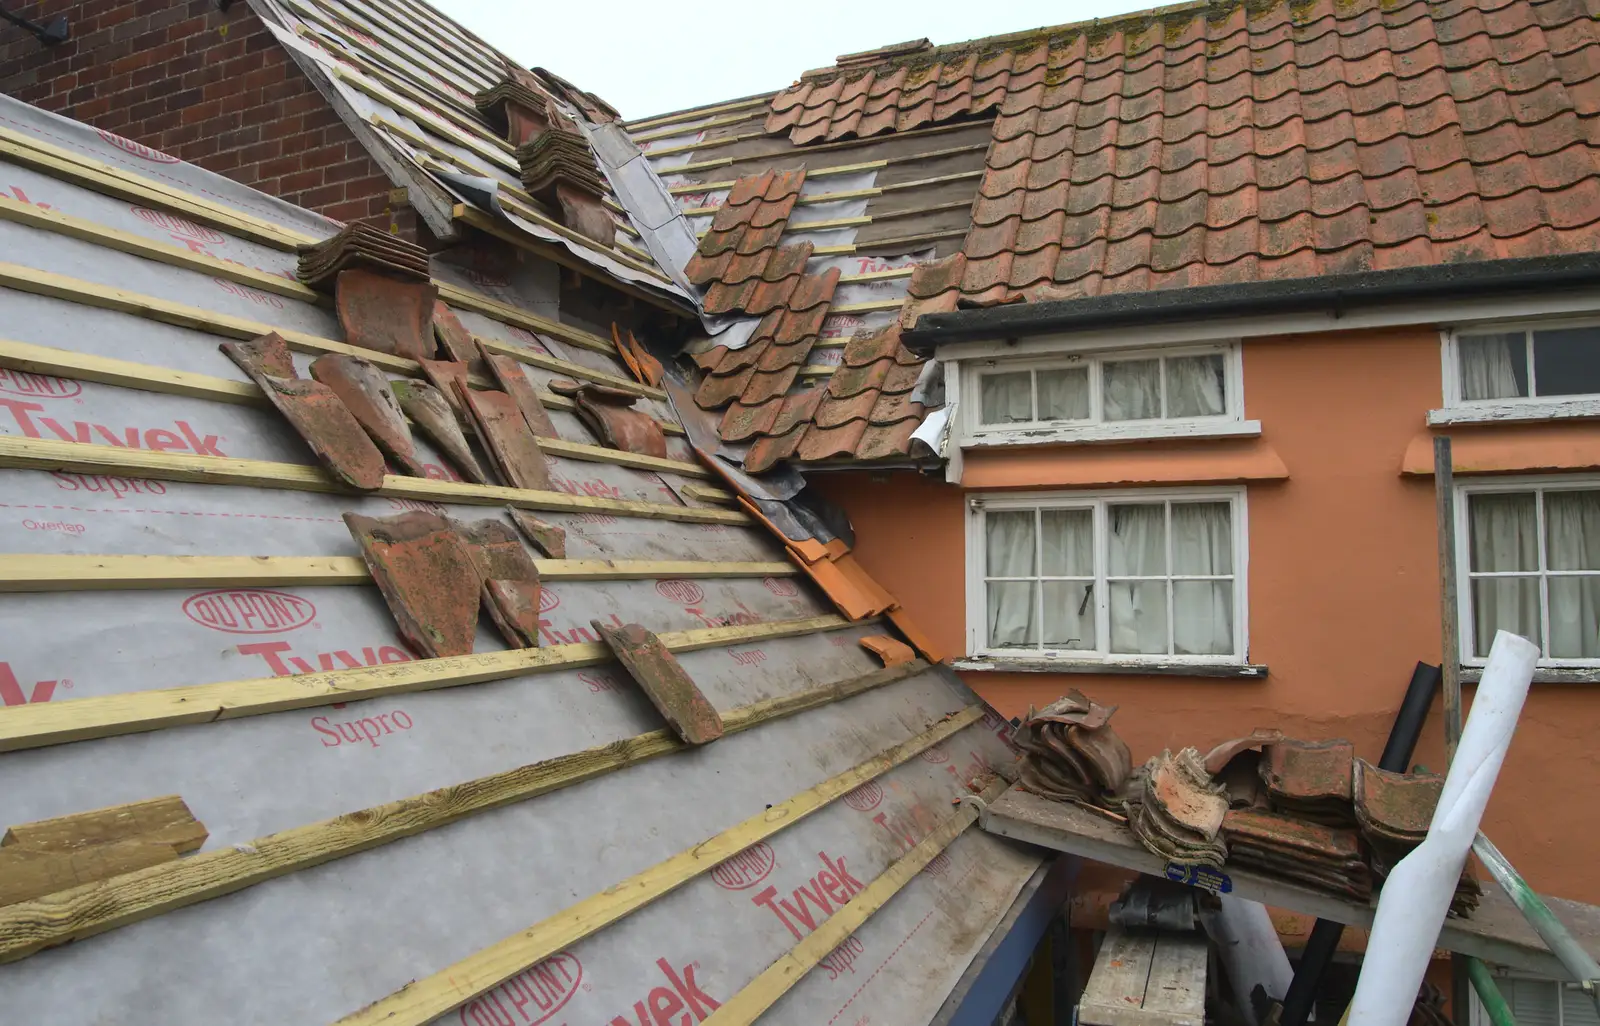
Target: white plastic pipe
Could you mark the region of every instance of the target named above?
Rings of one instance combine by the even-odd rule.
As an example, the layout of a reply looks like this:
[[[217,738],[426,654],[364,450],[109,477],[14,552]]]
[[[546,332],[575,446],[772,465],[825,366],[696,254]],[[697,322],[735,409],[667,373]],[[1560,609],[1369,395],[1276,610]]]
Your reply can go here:
[[[1241,1011],[1256,1022],[1250,996],[1258,985],[1262,987],[1268,997],[1281,1001],[1285,996],[1293,976],[1289,960],[1265,906],[1258,902],[1223,893],[1220,897],[1220,907],[1211,910],[1202,903],[1200,917],[1211,940],[1216,947]]]
[[[1349,1026],[1406,1026],[1464,864],[1518,722],[1540,650],[1522,637],[1498,631],[1426,839],[1391,871],[1381,895],[1356,991],[1347,1016]]]

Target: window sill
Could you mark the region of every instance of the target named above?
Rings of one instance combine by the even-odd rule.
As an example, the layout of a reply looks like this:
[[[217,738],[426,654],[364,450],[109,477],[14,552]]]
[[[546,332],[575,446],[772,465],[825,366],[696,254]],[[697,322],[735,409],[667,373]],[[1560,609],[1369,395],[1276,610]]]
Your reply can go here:
[[[1024,672],[1148,676],[1165,676],[1246,679],[1265,679],[1268,675],[1268,666],[1255,664],[1188,663],[1178,662],[1094,662],[1056,658],[1039,658],[971,657],[954,661],[953,667],[958,670],[985,672]]]
[[[963,449],[1064,443],[1099,443],[1175,439],[1258,437],[1262,434],[1261,422],[1254,420],[1226,421],[1227,420],[1180,422],[1123,422],[1074,427],[1019,427],[975,432],[962,439],[961,445]]]
[[[1600,667],[1539,667],[1534,671],[1533,684],[1593,684],[1600,683]],[[1460,671],[1460,680],[1464,683],[1480,683],[1483,667],[1473,666],[1461,666]]]
[[[1432,410],[1426,415],[1429,427],[1496,423],[1593,418],[1600,418],[1600,398],[1553,400],[1526,400],[1511,402],[1483,402]]]

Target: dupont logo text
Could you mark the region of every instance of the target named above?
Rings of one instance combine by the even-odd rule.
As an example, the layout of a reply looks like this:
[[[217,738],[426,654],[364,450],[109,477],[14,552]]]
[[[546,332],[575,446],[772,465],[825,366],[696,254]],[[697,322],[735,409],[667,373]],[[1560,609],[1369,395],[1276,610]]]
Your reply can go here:
[[[194,622],[217,631],[233,634],[278,634],[288,632],[311,623],[316,616],[316,608],[309,600],[283,592],[257,589],[221,589],[194,594],[183,603],[183,611]]]
[[[183,217],[135,205],[131,211],[143,221],[177,236],[212,245],[220,245],[227,241],[226,237],[221,233]]]
[[[31,398],[56,399],[72,398],[82,393],[82,385],[74,380],[4,368],[0,368],[0,392]]]
[[[714,867],[711,871],[712,879],[722,888],[735,891],[747,889],[761,882],[770,874],[777,864],[775,853],[767,842],[758,842]]]
[[[779,597],[796,597],[799,593],[799,588],[794,582],[780,578],[768,577],[763,579],[763,584],[769,592]]]
[[[869,781],[848,792],[843,798],[849,807],[858,811],[865,812],[875,809],[880,805],[884,797],[883,787],[876,781]]]
[[[704,590],[693,581],[678,579],[659,580],[654,587],[657,593],[663,597],[686,606],[697,605],[703,602],[705,598]]]
[[[177,158],[134,141],[102,129],[95,130],[105,142],[139,158],[156,163],[173,164],[181,162]]]
[[[540,591],[539,603],[540,605],[539,611],[541,614],[550,612],[557,608],[560,604],[560,598],[554,591],[547,587],[543,587]]]
[[[567,1004],[582,982],[582,965],[575,955],[561,952],[518,974],[460,1009],[459,1020],[462,1026],[537,1026],[548,1021]]]

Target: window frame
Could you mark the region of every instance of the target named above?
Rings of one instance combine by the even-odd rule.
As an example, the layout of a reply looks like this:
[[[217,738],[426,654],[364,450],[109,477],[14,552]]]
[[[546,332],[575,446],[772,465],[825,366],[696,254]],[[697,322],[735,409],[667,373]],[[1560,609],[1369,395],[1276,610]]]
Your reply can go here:
[[[1260,423],[1244,419],[1242,343],[1234,340],[1177,346],[1091,347],[1017,357],[981,357],[961,360],[961,392],[968,400],[958,405],[958,417],[963,447],[1061,442],[1087,442],[1172,437],[1210,437],[1260,434]],[[1222,355],[1225,409],[1221,415],[1194,417],[1165,417],[1137,420],[1108,421],[1103,419],[1103,365],[1108,362],[1177,358],[1208,355]],[[989,425],[981,424],[981,379],[989,375],[1033,371],[1087,368],[1091,418],[1077,421],[1040,420]]]
[[[1460,337],[1515,332],[1523,332],[1526,337],[1530,389],[1535,386],[1532,332],[1586,327],[1600,329],[1600,315],[1591,315],[1462,324],[1441,329],[1442,389],[1442,408],[1430,411],[1427,418],[1430,426],[1528,420],[1541,420],[1600,417],[1600,392],[1569,396],[1531,396],[1519,398],[1464,399],[1460,357]]]
[[[1539,593],[1541,638],[1537,642],[1541,652],[1536,667],[1550,669],[1600,669],[1600,656],[1588,659],[1545,656],[1550,630],[1548,586],[1545,582],[1552,576],[1600,576],[1600,571],[1548,571],[1547,562],[1544,492],[1549,491],[1573,491],[1600,490],[1600,474],[1565,474],[1560,475],[1512,475],[1461,481],[1455,483],[1455,566],[1459,657],[1461,666],[1480,669],[1487,665],[1487,657],[1473,654],[1476,627],[1472,598],[1472,575],[1470,559],[1470,495],[1537,492],[1536,507],[1537,547],[1539,566],[1537,571],[1506,572],[1505,576],[1536,576],[1540,583]]]
[[[1155,668],[1175,666],[1248,667],[1248,490],[1242,486],[1197,487],[969,494],[966,505],[966,659],[1115,668]],[[1222,655],[1111,653],[1110,649],[1109,588],[1103,586],[1108,579],[1107,510],[1110,505],[1160,502],[1228,502],[1233,550],[1233,653]],[[987,647],[986,513],[1035,509],[1093,509],[1096,650]],[[1166,581],[1190,577],[1171,573],[1171,528],[1168,519]],[[1169,641],[1174,627],[1169,586],[1167,620]]]

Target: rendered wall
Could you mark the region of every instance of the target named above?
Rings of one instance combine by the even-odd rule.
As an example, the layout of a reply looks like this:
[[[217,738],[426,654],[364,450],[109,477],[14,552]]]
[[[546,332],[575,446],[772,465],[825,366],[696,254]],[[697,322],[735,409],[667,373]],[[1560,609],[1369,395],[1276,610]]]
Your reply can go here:
[[[1182,745],[1206,746],[1264,725],[1312,737],[1348,736],[1364,757],[1376,760],[1415,661],[1440,659],[1433,479],[1401,476],[1402,457],[1441,400],[1439,336],[1433,329],[1409,329],[1258,340],[1244,346],[1245,416],[1262,421],[1263,437],[1288,467],[1288,479],[1248,485],[1250,659],[1271,668],[1266,681],[1096,675],[967,673],[970,685],[1008,716],[1043,705],[1073,686],[1121,709],[1114,723],[1139,760]],[[1535,685],[1485,820],[1485,829],[1539,890],[1581,901],[1600,902],[1600,884],[1590,869],[1600,830],[1568,800],[1600,787],[1600,762],[1592,738],[1600,697],[1590,685]],[[964,653],[963,504],[959,488],[914,475],[818,474],[819,486],[848,510],[858,533],[856,556],[949,652]],[[1436,770],[1444,768],[1441,717],[1437,706],[1415,760]],[[1550,429],[1518,428],[1519,446],[1534,459]],[[1059,459],[1072,459],[1073,448],[1061,447]]]
[[[409,209],[390,210],[390,181],[245,2],[235,2],[224,12],[211,0],[46,0],[7,7],[40,23],[63,13],[70,19],[71,40],[55,47],[44,47],[30,34],[7,26],[0,30],[0,92],[124,137],[339,220],[397,215],[405,231],[412,230]]]

